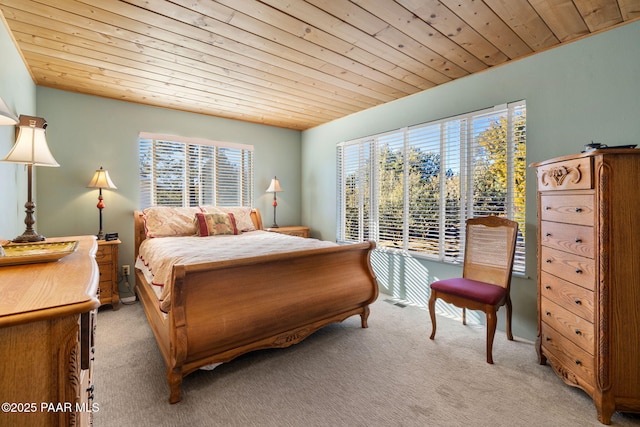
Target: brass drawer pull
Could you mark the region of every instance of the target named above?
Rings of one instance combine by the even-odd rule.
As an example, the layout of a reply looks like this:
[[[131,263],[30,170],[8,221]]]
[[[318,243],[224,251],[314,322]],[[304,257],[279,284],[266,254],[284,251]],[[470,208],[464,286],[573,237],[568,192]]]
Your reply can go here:
[[[575,241],[577,243],[582,243],[582,239],[580,238],[576,238]]]
[[[546,259],[546,263],[550,263],[553,261],[550,259]]]
[[[574,301],[576,305],[581,305],[581,300],[577,299],[574,300]]]
[[[579,213],[582,212],[582,208],[578,207],[576,209],[575,207],[575,212]]]
[[[575,270],[576,274],[582,274],[583,272],[581,269],[577,269]]]
[[[579,360],[575,360],[575,364],[580,366],[581,364],[582,366],[582,362]]]
[[[551,288],[551,286],[549,285],[545,285],[545,289],[550,290]]]
[[[578,329],[576,329],[575,332],[576,335],[580,335],[582,334],[580,330]]]
[[[549,210],[552,208],[549,206],[545,206],[545,210]]]
[[[547,310],[545,314],[548,316],[551,316],[551,313],[548,311]]]
[[[546,237],[551,237],[551,233],[547,232],[546,235]]]

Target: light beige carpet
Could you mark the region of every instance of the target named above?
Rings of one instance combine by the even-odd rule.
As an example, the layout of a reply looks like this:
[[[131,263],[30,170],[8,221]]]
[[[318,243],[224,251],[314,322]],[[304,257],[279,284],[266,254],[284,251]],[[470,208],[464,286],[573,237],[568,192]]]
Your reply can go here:
[[[438,333],[435,341],[429,340],[431,326],[427,310],[410,306],[403,308],[386,301],[389,297],[382,294],[372,306],[368,329],[361,329],[359,316],[325,328],[294,347],[250,353],[210,371],[197,371],[183,380],[183,401],[174,405],[169,404],[164,364],[140,304],[122,306],[119,311],[100,310],[97,324],[95,375],[95,401],[100,407],[94,418],[96,427],[111,426],[402,426],[598,426],[595,407],[584,391],[566,386],[547,366],[538,366],[534,343],[518,340],[509,343],[501,330],[497,332],[494,347],[494,366],[485,363],[485,329],[477,326],[464,326],[452,319],[438,317]],[[621,426],[640,425],[640,416],[616,413],[611,424]]]

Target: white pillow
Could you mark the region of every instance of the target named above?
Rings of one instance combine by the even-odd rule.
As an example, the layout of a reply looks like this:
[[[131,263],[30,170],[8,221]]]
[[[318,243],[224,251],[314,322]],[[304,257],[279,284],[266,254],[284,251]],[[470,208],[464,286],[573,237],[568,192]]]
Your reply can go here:
[[[199,207],[173,207],[159,206],[157,207],[151,207],[143,210],[146,235],[150,238],[180,236],[188,236],[195,235],[197,231],[196,226],[194,222],[195,214],[202,211]]]

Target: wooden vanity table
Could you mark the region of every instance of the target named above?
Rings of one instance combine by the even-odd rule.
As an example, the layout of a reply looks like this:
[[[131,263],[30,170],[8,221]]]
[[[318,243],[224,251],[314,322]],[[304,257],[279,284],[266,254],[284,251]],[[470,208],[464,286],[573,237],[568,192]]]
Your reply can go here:
[[[95,257],[97,245],[94,235],[46,239],[47,242],[78,241],[77,250],[59,260],[51,262],[0,266],[0,386],[0,401],[4,404],[0,417],[0,425],[51,426],[90,425],[96,406],[93,395],[92,374],[94,344],[93,340],[96,310],[101,304],[97,296],[99,276]]]

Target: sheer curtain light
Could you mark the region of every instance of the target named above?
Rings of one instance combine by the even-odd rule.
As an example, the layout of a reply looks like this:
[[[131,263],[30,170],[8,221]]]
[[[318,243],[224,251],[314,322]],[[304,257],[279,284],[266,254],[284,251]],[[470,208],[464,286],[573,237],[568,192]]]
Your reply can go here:
[[[277,200],[276,193],[281,192],[283,191],[280,186],[278,179],[274,175],[274,177],[271,181],[269,188],[265,191],[268,193],[273,193],[273,203],[272,203],[274,210],[274,217],[273,224],[270,228],[279,228],[276,221],[276,214]]]
[[[19,119],[19,128],[17,140],[12,149],[2,161],[14,163],[26,164],[28,176],[28,197],[25,205],[26,211],[26,216],[25,220],[26,228],[25,232],[20,236],[16,237],[13,241],[17,243],[32,242],[36,242],[45,240],[44,236],[38,234],[33,227],[35,223],[34,214],[36,205],[32,198],[33,166],[39,166],[58,167],[60,166],[54,158],[49,149],[45,135],[46,121],[42,118],[21,115]]]
[[[96,206],[99,210],[99,231],[97,235],[97,240],[104,240],[104,236],[102,222],[102,210],[106,207],[103,200],[102,189],[117,189],[117,188],[112,181],[107,170],[104,170],[101,165],[100,169],[96,170],[90,182],[87,186],[89,188],[98,188],[99,190],[98,204]]]

